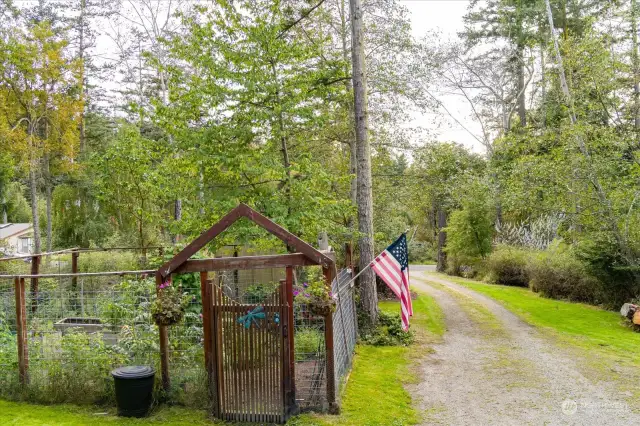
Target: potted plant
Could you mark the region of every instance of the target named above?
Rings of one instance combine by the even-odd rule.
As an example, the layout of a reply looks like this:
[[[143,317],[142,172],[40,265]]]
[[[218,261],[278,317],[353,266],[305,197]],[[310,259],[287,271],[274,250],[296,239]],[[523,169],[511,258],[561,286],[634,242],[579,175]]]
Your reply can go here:
[[[151,310],[152,316],[156,324],[160,326],[162,325],[167,326],[179,323],[183,318],[185,310],[185,305],[181,291],[172,286],[171,282],[168,281],[160,285],[157,298],[151,305]]]

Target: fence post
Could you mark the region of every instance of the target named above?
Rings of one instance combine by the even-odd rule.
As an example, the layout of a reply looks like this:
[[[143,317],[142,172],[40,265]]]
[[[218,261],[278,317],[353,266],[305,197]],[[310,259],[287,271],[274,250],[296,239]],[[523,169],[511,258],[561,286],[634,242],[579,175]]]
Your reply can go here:
[[[334,349],[333,312],[329,311],[325,317],[325,335],[326,361],[327,399],[329,406],[329,414],[339,414],[340,410],[339,404],[337,403],[336,396],[335,366]],[[331,291],[332,269],[323,266],[323,273],[328,290]]]
[[[170,387],[169,365],[168,340],[168,331],[167,326],[163,325],[159,325],[159,336],[160,352],[161,370],[162,386],[164,391],[169,391]],[[156,287],[157,293],[159,296],[160,286],[163,283],[162,278],[159,273],[156,276]]]
[[[14,281],[16,306],[16,325],[17,333],[16,333],[18,353],[19,377],[20,383],[25,386],[29,381],[28,374],[28,351],[27,336],[26,313],[25,284],[24,278],[15,277]]]
[[[291,414],[297,414],[298,410],[296,405],[295,366],[295,344],[294,340],[295,336],[295,327],[293,307],[293,266],[286,266],[285,284],[286,288],[285,291],[286,295],[287,315],[288,332],[287,341],[289,348],[289,362],[290,384],[290,389],[288,405],[292,409]]]
[[[72,250],[72,273],[77,275],[78,271],[79,252],[78,250],[74,250],[73,252]],[[72,287],[74,290],[77,289],[77,276],[73,276],[75,277],[72,277]]]
[[[78,307],[78,297],[77,288],[78,280],[77,276],[73,276],[71,281],[72,289],[72,307],[76,310]],[[78,273],[79,254],[80,254],[78,250],[73,250],[72,253],[72,259],[71,265],[73,275]]]
[[[32,297],[31,310],[33,312],[37,311],[38,303],[38,291],[39,279],[36,277],[32,277],[31,280],[31,289],[30,289]],[[40,255],[33,255],[31,261],[31,275],[39,275],[39,268],[41,259]]]
[[[219,418],[221,413],[218,401],[219,397],[217,393],[218,390],[217,363],[222,361],[215,356],[213,352],[219,350],[215,344],[217,340],[217,335],[214,340],[213,332],[220,333],[215,323],[217,313],[213,311],[213,290],[210,285],[208,278],[208,272],[205,271],[200,273],[202,309],[203,332],[204,344],[205,366],[208,377],[208,393],[212,406],[212,410],[214,417]]]

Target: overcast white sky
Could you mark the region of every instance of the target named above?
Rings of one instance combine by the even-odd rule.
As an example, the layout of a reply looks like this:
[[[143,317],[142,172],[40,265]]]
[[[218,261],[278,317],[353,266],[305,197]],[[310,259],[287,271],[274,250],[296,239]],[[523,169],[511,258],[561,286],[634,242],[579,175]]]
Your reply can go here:
[[[442,34],[441,40],[458,40],[457,33],[464,29],[463,18],[469,4],[469,0],[399,0],[411,13],[413,35],[418,39],[429,32],[437,31]],[[439,141],[452,141],[464,144],[477,152],[483,152],[484,148],[467,132],[453,122],[446,126],[435,126],[433,116],[416,113],[413,125],[418,125],[429,129]],[[479,130],[477,123],[471,123],[469,118],[470,110],[466,102],[454,96],[447,96],[441,98],[446,107],[471,130]]]

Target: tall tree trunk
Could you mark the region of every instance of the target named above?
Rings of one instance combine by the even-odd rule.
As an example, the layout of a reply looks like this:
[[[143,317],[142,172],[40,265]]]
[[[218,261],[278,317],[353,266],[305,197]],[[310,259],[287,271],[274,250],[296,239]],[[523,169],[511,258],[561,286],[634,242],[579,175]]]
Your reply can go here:
[[[374,257],[373,210],[372,182],[370,148],[368,136],[367,81],[364,51],[363,14],[361,0],[350,0],[350,14],[352,30],[352,76],[354,91],[354,107],[357,165],[357,199],[359,230],[360,235],[358,243],[359,249],[359,266],[361,271],[365,269],[360,278],[361,304],[372,324],[376,324],[378,315],[376,283],[375,274],[369,266]]]
[[[38,213],[37,181],[36,178],[36,166],[32,160],[30,167],[29,174],[29,182],[31,203],[32,217],[32,221],[34,236],[34,253],[41,253],[41,237],[39,220]]]
[[[47,181],[45,191],[46,189],[46,215],[47,225],[46,223],[47,229],[47,252],[52,252],[52,187],[50,181]]]
[[[447,235],[444,229],[447,225],[447,218],[446,213],[442,207],[443,206],[438,205],[437,210],[438,246],[437,244],[437,261],[436,270],[440,272],[444,272],[446,268],[447,260],[447,256],[445,251],[446,241]]]
[[[545,54],[545,50],[542,46],[540,50],[541,55],[540,59],[541,61],[541,100],[542,122],[542,128],[546,128],[546,118],[547,114],[546,105],[546,73]]]
[[[638,50],[638,11],[637,0],[631,0],[631,14],[632,46],[632,58],[634,89],[634,127],[636,134],[636,141],[639,147],[640,145],[640,60]]]
[[[518,79],[517,86],[518,100],[518,113],[520,121],[520,125],[524,128],[527,124],[526,113],[525,82],[524,70],[523,55],[523,47],[521,51],[519,47],[518,56],[519,54],[517,67]]]
[[[80,62],[81,79],[80,90],[80,98],[83,103],[80,116],[79,129],[79,149],[82,154],[85,149],[86,137],[85,122],[86,106],[85,102],[86,88],[85,59],[84,55],[86,46],[85,45],[84,33],[86,5],[86,0],[80,0],[80,14],[79,37],[79,46],[78,51]]]
[[[354,126],[351,125],[348,137],[349,151],[349,172],[351,176],[349,197],[353,206],[357,206],[357,151]],[[345,0],[339,0],[339,8],[341,31],[340,35],[342,44],[342,58],[345,65],[344,74],[349,75],[349,59],[348,40],[347,35],[348,29],[346,13],[346,4]],[[346,243],[345,248],[346,257],[348,257],[348,262],[347,266],[352,266],[353,246],[353,240],[355,233],[355,222],[354,217],[350,215],[347,221],[347,225],[350,235],[350,241]],[[344,83],[347,97],[345,104],[345,110],[350,112],[353,108],[353,104],[348,100],[353,89],[351,79],[346,79]]]
[[[200,168],[199,173],[199,183],[198,200],[200,204],[199,211],[199,213],[202,217],[205,213],[205,210],[204,205],[205,201],[204,190],[204,172],[203,170],[204,168],[201,163],[199,167]]]
[[[52,177],[50,171],[50,165],[49,156],[45,154],[43,161],[43,174],[45,187],[46,209],[46,232],[47,236],[46,245],[46,251],[51,253],[52,249]]]

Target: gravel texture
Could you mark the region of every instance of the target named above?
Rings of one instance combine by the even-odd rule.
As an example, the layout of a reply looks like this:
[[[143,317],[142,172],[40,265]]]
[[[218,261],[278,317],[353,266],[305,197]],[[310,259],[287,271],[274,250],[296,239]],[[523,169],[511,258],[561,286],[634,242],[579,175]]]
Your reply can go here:
[[[491,299],[440,277],[429,274],[433,267],[412,267],[412,286],[433,296],[444,312],[447,330],[441,343],[433,345],[433,353],[426,355],[420,366],[422,377],[421,384],[410,386],[410,391],[424,413],[424,424],[469,425],[640,425],[640,416],[631,410],[613,384],[601,382],[595,383],[583,376],[568,351],[554,344],[552,340]]]

